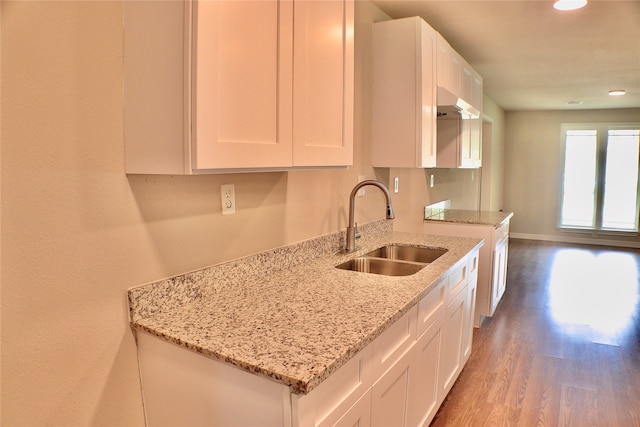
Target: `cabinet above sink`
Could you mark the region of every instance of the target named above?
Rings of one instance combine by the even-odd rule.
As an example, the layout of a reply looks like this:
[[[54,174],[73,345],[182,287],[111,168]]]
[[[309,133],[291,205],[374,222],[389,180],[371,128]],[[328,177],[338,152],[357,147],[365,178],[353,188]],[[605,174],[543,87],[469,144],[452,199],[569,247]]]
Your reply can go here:
[[[183,2],[124,2],[124,110],[126,173],[131,174],[189,174],[316,167],[347,167],[353,162],[353,42],[354,0],[320,2],[268,0],[264,1],[226,2],[188,0]],[[339,37],[326,38],[327,30]]]

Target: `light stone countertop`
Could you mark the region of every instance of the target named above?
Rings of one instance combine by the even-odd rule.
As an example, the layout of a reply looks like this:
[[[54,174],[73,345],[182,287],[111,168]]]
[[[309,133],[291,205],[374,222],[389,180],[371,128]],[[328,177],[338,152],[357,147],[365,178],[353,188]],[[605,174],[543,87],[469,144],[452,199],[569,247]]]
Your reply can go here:
[[[384,220],[360,227],[363,237],[357,241],[358,250],[350,254],[337,253],[344,243],[344,233],[340,232],[134,288],[129,290],[131,325],[134,330],[148,333],[215,360],[222,361],[289,386],[294,393],[305,394],[309,392],[371,342],[429,292],[462,257],[483,244],[483,240],[475,239],[392,232],[392,222]],[[389,243],[400,243],[445,248],[446,253],[414,275],[394,277],[348,271],[335,268],[338,264]]]
[[[488,225],[498,228],[505,221],[509,219],[513,216],[513,212],[491,211],[462,210],[460,209],[433,209],[425,208],[425,221],[461,223],[471,224]]]

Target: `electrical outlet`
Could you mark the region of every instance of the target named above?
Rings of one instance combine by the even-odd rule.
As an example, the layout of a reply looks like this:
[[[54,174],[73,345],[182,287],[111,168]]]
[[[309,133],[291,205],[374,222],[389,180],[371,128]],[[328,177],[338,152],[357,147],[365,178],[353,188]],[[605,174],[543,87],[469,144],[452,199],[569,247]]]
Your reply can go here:
[[[225,184],[221,186],[221,193],[222,213],[223,215],[235,213],[235,192],[233,184]]]
[[[434,175],[432,174],[430,174],[430,185],[429,183],[430,188],[433,188],[434,186]]]
[[[398,193],[399,191],[399,177],[394,177],[394,193]]]

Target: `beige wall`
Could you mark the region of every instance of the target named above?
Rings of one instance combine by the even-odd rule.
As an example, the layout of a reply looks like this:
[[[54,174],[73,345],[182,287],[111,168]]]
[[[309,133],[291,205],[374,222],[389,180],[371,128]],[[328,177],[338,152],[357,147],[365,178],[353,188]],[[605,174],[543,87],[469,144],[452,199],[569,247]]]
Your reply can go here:
[[[499,210],[503,208],[504,141],[505,111],[485,95],[483,105],[485,120],[490,122],[492,130],[487,142],[483,137],[482,169],[418,169],[390,168],[389,173],[389,186],[393,185],[394,177],[399,177],[400,191],[394,196],[397,218],[394,223],[394,229],[401,231],[422,231],[424,206],[447,200],[451,200],[451,209],[468,209]],[[430,175],[434,176],[434,186],[430,187]]]
[[[490,211],[498,211],[503,209],[504,148],[505,140],[505,111],[495,103],[495,102],[485,95],[483,101],[483,126],[482,167],[481,171],[482,175],[481,194],[480,209]]]
[[[391,168],[389,180],[391,186],[395,177],[399,177],[399,194],[394,194],[394,205],[397,217],[394,223],[394,229],[400,231],[421,231],[424,215],[424,206],[446,200],[451,200],[451,208],[458,209],[478,209],[480,185],[480,175],[478,170],[454,169],[423,169]],[[429,187],[430,175],[434,175],[434,187]]]
[[[355,162],[351,169],[184,177],[124,175],[122,82],[123,4],[117,1],[1,2],[2,10],[2,132],[1,183],[2,207],[1,261],[2,365],[2,426],[79,425],[138,426],[144,424],[134,339],[128,326],[126,292],[129,287],[346,228],[348,195],[359,174],[386,181],[400,174],[400,193],[393,195],[398,217],[419,225],[424,204],[448,198],[460,206],[477,204],[477,186],[469,171],[436,170],[436,189],[426,189],[428,171],[375,169],[370,167],[371,67],[370,24],[388,18],[368,2],[356,1]],[[383,196],[375,189],[368,189],[366,197],[358,199],[356,217],[361,224],[384,217]],[[229,216],[220,215],[219,185],[234,182],[236,189],[237,214]]]
[[[505,208],[515,212],[511,225],[511,232],[524,237],[559,240],[591,241],[588,235],[583,234],[560,232],[556,229],[560,196],[562,166],[561,123],[618,122],[640,121],[640,109],[561,111],[538,111],[506,112],[505,189],[504,200]],[[638,242],[637,238],[631,239],[616,239],[624,242]],[[609,236],[607,240],[617,240]]]
[[[136,285],[345,228],[348,195],[358,176],[376,177],[370,165],[369,25],[377,11],[367,2],[357,2],[355,151],[353,168],[345,170],[182,177],[158,176],[125,176],[123,167],[122,44],[123,7],[121,2],[2,2],[2,425],[143,425],[143,415],[133,336],[128,327],[126,289]],[[384,198],[373,188],[358,200],[357,219],[362,223],[384,217]],[[231,182],[236,185],[238,213],[229,217],[220,215],[219,184]]]

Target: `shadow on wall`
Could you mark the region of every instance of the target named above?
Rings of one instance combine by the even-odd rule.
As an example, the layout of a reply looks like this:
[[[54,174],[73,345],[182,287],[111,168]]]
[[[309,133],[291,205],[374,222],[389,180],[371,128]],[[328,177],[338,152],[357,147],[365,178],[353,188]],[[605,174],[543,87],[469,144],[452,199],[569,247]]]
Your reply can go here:
[[[155,262],[167,269],[162,276],[166,277],[201,268],[282,245],[285,226],[284,220],[287,201],[288,174],[284,172],[186,176],[150,175],[131,175],[127,177],[132,194],[145,227],[143,238],[149,240],[155,251]],[[236,212],[232,215],[222,215],[221,184],[234,184],[235,190]]]
[[[236,174],[179,176],[159,175],[127,175],[131,190],[143,219],[147,222],[159,221],[184,217],[191,217],[221,213],[220,185],[231,183],[235,185],[237,211],[254,209],[258,207],[284,205],[286,200],[287,172],[270,172],[268,173]]]

